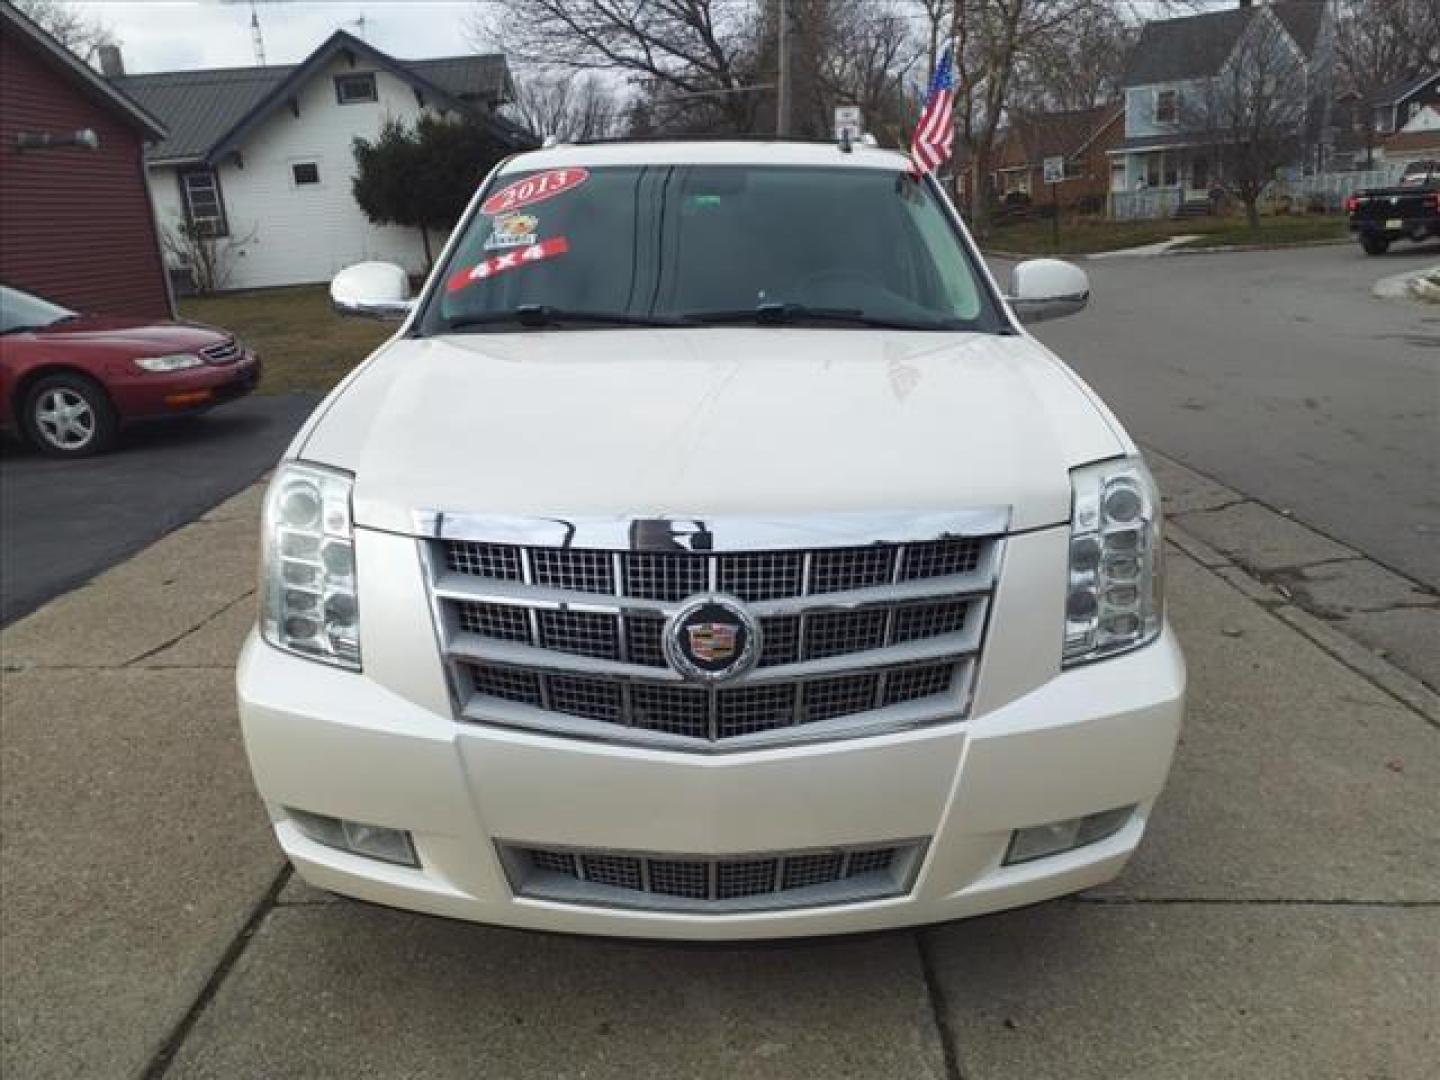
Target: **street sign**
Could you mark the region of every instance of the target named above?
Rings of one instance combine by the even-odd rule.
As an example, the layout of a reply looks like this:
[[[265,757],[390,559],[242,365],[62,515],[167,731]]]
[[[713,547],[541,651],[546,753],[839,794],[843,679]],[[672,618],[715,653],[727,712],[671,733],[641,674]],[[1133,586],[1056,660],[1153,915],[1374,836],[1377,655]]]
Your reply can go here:
[[[1043,158],[1043,182],[1052,184],[1064,181],[1065,161],[1063,155]]]
[[[863,118],[861,109],[857,106],[837,106],[834,110],[834,128],[836,141],[843,141],[847,138],[852,142],[859,142],[863,134]]]

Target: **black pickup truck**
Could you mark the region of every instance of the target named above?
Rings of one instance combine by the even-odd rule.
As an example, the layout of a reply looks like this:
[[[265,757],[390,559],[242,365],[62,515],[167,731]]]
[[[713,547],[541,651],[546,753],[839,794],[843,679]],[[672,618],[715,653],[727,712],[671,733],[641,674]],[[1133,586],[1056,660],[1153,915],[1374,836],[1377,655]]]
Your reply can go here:
[[[1385,253],[1392,241],[1403,238],[1419,242],[1429,237],[1440,236],[1440,160],[1416,161],[1407,166],[1397,186],[1384,188],[1364,189],[1350,196],[1346,201],[1350,230],[1357,234],[1362,247],[1367,254],[1378,255]]]

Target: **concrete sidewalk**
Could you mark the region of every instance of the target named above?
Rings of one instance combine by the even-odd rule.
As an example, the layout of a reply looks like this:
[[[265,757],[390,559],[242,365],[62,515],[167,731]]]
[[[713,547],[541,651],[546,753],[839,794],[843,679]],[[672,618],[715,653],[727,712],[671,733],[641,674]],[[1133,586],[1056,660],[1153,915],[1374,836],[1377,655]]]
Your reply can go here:
[[[1244,568],[1250,548],[1227,555],[1216,545],[1239,532],[1273,528],[1195,475],[1160,466],[1177,523],[1232,514],[1206,543],[1180,531],[1168,563],[1170,613],[1190,660],[1191,706],[1174,774],[1142,852],[1120,880],[1092,893],[1018,912],[913,932],[757,946],[697,947],[567,938],[454,923],[342,901],[289,879],[251,790],[233,713],[230,666],[253,612],[257,488],[4,631],[0,875],[0,1069],[6,1076],[337,1077],[965,1077],[1431,1077],[1440,1047],[1440,729],[1425,716],[1435,695],[1338,631]]]

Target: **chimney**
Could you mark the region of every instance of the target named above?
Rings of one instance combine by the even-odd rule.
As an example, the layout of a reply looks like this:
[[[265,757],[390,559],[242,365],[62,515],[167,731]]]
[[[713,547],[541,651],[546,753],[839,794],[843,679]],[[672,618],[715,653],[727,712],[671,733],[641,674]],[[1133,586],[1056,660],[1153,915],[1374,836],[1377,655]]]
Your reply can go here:
[[[123,76],[125,72],[122,54],[119,46],[114,44],[102,44],[97,51],[102,74],[108,78],[113,78]]]

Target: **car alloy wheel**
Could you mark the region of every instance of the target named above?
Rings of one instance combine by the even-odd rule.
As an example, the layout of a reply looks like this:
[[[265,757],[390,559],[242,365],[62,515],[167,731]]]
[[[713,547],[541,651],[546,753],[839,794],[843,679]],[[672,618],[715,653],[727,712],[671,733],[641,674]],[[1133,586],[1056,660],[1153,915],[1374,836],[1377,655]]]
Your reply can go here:
[[[34,418],[36,432],[54,448],[67,452],[75,452],[84,448],[95,436],[97,421],[95,411],[88,400],[72,388],[58,387],[42,393],[36,400]]]

